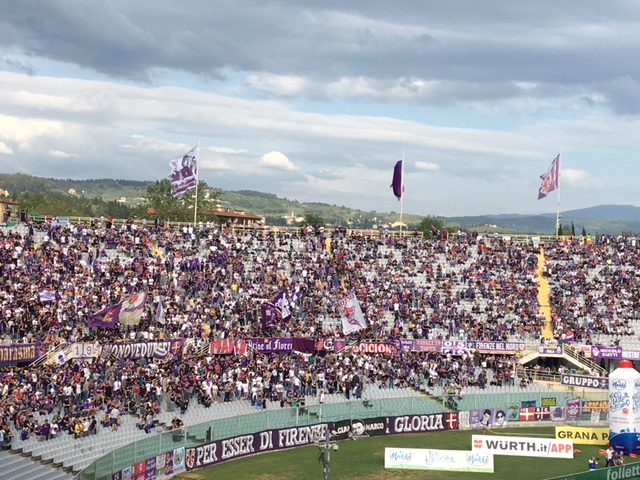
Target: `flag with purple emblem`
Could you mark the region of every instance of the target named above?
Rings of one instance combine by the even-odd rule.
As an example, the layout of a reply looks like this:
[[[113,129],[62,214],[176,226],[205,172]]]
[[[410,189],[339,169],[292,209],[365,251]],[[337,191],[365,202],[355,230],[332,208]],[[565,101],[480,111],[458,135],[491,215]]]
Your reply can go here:
[[[170,163],[172,171],[170,177],[172,189],[172,196],[177,197],[196,187],[198,179],[198,147],[196,146],[184,155],[173,159]]]
[[[88,326],[91,328],[97,327],[104,328],[115,328],[118,324],[120,312],[122,304],[116,304],[105,308],[100,311],[89,316],[88,321]]]
[[[341,299],[338,303],[338,311],[341,317],[343,331],[344,335],[356,332],[367,327],[367,322],[362,311],[359,303],[353,291],[350,291],[346,298]]]
[[[147,298],[147,294],[144,290],[140,292],[123,297],[121,304],[121,308],[119,318],[119,323],[126,325],[138,325],[140,322]]]
[[[61,297],[56,291],[50,290],[46,290],[46,289],[39,292],[39,298],[41,302],[45,303],[57,301],[61,299]]]
[[[538,199],[544,198],[551,192],[559,188],[560,157],[559,153],[553,161],[549,169],[542,175],[540,177],[542,180],[542,184],[539,190]]]
[[[403,173],[403,161],[401,160],[395,164],[394,169],[392,183],[390,186],[391,187],[396,198],[400,201],[404,192]]]
[[[264,302],[261,307],[262,327],[264,329],[274,326],[278,323],[280,314],[274,303]]]
[[[279,313],[281,317],[282,321],[287,321],[291,318],[292,312],[291,304],[292,304],[291,300],[286,290],[281,290],[278,294],[273,300],[273,304]]]

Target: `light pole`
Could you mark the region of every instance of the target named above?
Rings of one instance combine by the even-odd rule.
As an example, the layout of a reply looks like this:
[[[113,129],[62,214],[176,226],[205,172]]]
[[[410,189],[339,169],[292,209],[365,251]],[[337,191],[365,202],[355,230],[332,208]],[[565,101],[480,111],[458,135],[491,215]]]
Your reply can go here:
[[[325,442],[323,447],[318,441],[319,453],[319,461],[323,463],[323,467],[324,477],[325,480],[330,480],[330,454],[331,450],[338,451],[339,447],[337,443],[331,444],[331,431],[327,428],[325,432]]]

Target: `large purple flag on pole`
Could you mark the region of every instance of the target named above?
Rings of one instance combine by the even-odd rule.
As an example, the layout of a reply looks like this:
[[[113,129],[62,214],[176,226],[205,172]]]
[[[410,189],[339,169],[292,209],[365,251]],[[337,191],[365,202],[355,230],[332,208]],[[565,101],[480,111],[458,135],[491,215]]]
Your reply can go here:
[[[403,161],[401,160],[395,164],[392,183],[390,186],[393,190],[393,192],[397,199],[400,201],[404,192],[403,175]]]
[[[173,159],[170,163],[172,170],[171,176],[172,196],[177,197],[195,188],[198,180],[198,147],[196,146],[184,155]]]
[[[88,321],[88,326],[92,328],[94,327],[107,328],[115,328],[118,324],[120,312],[122,305],[121,303],[115,305],[109,306],[100,311],[89,316]]]
[[[546,198],[547,194],[551,192],[559,187],[560,156],[559,153],[552,162],[551,166],[544,174],[540,176],[543,182],[539,190],[538,199]]]

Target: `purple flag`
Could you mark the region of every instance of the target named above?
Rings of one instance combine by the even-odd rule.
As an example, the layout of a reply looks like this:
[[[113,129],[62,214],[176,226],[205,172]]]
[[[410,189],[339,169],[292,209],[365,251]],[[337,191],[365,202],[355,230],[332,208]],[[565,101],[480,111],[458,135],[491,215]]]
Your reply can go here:
[[[48,290],[44,290],[40,291],[39,294],[40,301],[44,303],[57,301],[61,299],[61,297],[56,291]]]
[[[264,302],[261,307],[262,327],[264,329],[274,326],[278,323],[279,316],[279,312],[275,305],[268,302]]]
[[[390,186],[393,190],[393,193],[399,201],[400,201],[404,192],[403,173],[403,161],[401,160],[395,164],[392,183]]]
[[[118,324],[120,312],[122,304],[117,304],[115,305],[109,306],[100,311],[89,316],[88,322],[88,326],[92,328],[94,327],[107,328],[115,328]]]
[[[274,306],[281,316],[282,321],[287,321],[291,318],[292,312],[291,305],[291,301],[286,290],[281,290],[278,294],[273,301]]]
[[[174,159],[169,163],[172,169],[171,176],[172,196],[177,197],[196,187],[198,176],[197,170],[198,166],[198,147],[196,146],[183,156]]]
[[[543,182],[539,190],[538,199],[542,199],[548,195],[551,192],[559,187],[560,156],[559,153],[552,162],[551,166],[544,174],[540,176]]]
[[[306,338],[298,338],[296,336],[293,340],[293,351],[305,354],[311,354],[315,352],[315,340]]]
[[[580,419],[581,415],[581,398],[577,397],[576,398],[567,400],[567,412],[566,417],[570,419]]]

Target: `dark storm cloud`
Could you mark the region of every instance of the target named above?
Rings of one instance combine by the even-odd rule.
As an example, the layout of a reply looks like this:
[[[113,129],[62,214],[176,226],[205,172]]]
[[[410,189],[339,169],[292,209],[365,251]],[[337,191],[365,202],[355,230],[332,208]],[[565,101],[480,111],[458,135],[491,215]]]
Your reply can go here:
[[[321,87],[346,78],[367,78],[374,90],[365,94],[373,101],[398,101],[438,105],[545,94],[550,91],[578,91],[588,97],[602,93],[606,104],[616,112],[635,113],[640,107],[630,83],[640,79],[640,67],[635,19],[640,18],[640,4],[633,2],[537,2],[457,1],[437,2],[411,1],[398,3],[379,0],[363,2],[324,1],[269,2],[240,0],[226,1],[115,0],[90,3],[83,0],[5,1],[0,17],[0,47],[93,69],[111,76],[141,81],[152,81],[155,70],[179,70],[222,80],[231,73],[299,76],[310,80],[307,87],[295,92],[295,96],[332,99],[333,93]],[[435,89],[413,95],[402,79],[416,79],[441,83]],[[385,87],[405,87],[405,93],[396,99]],[[524,92],[516,85],[523,82],[537,84],[538,88]],[[632,94],[632,102],[626,102],[626,94]]]

